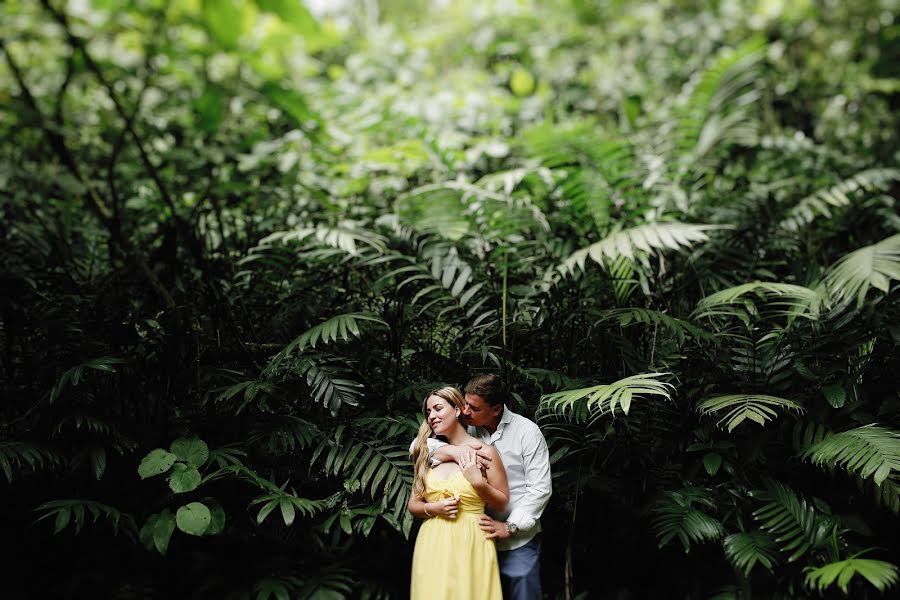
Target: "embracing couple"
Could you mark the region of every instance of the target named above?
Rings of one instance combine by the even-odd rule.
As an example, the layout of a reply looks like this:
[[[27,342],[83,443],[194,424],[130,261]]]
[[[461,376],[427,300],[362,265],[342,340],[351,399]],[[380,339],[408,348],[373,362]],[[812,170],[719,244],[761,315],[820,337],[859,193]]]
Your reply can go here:
[[[455,387],[439,388],[429,393],[423,402],[424,421],[411,447],[414,466],[414,481],[408,509],[414,516],[425,519],[416,541],[412,567],[411,600],[529,600],[542,598],[539,569],[540,545],[540,517],[551,495],[551,476],[547,444],[537,424],[507,408],[507,391],[497,375],[482,375],[466,384],[464,397]]]

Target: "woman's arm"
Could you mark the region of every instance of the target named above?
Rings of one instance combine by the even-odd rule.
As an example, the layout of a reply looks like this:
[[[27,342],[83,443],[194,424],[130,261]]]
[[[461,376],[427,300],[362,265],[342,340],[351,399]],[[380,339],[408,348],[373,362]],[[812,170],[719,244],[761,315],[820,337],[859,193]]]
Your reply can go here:
[[[436,516],[442,516],[449,519],[454,519],[457,515],[457,510],[458,500],[455,498],[448,498],[435,502],[430,503],[419,497],[414,494],[410,494],[410,498],[408,502],[408,510],[414,517],[425,519]]]
[[[460,465],[466,478],[469,480],[476,492],[486,505],[499,512],[506,511],[509,499],[509,493],[507,477],[498,451],[492,446],[486,445],[484,448],[491,458],[491,468],[483,472],[476,461],[466,462],[465,466]]]

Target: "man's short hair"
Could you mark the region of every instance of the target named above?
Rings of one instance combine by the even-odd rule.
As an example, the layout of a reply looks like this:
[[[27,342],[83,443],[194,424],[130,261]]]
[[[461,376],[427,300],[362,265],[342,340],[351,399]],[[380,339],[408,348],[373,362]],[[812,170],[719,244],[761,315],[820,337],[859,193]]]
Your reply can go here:
[[[477,395],[483,398],[489,405],[494,406],[505,404],[507,399],[507,390],[500,377],[495,374],[487,374],[476,377],[469,381],[465,388],[465,393]]]

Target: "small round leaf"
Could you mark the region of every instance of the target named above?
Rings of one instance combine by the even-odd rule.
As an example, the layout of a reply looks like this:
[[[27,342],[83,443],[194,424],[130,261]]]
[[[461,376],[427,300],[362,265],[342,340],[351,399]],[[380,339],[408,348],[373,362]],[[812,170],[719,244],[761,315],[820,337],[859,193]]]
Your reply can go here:
[[[189,467],[185,466],[181,463],[177,463],[174,468],[168,479],[170,488],[174,493],[183,493],[192,491],[200,485],[202,479],[200,474],[196,467]]]
[[[176,455],[168,452],[161,448],[157,448],[148,453],[141,462],[138,468],[138,473],[142,479],[161,474],[169,470],[177,459]]]
[[[179,529],[188,534],[198,536],[203,535],[210,525],[211,521],[211,512],[207,506],[199,502],[192,502],[178,509],[176,516],[176,523]]]

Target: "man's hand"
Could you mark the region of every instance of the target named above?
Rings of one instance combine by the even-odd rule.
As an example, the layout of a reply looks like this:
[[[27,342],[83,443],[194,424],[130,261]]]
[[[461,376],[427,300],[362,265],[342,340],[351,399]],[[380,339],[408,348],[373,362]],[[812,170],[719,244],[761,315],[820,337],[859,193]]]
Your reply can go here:
[[[482,515],[479,520],[479,525],[482,530],[486,532],[485,539],[505,539],[511,537],[505,523],[506,522],[498,521],[486,515]]]
[[[483,470],[489,469],[492,458],[482,443],[474,441],[462,446],[445,446],[452,457],[452,460],[464,468],[464,465],[474,461]]]

